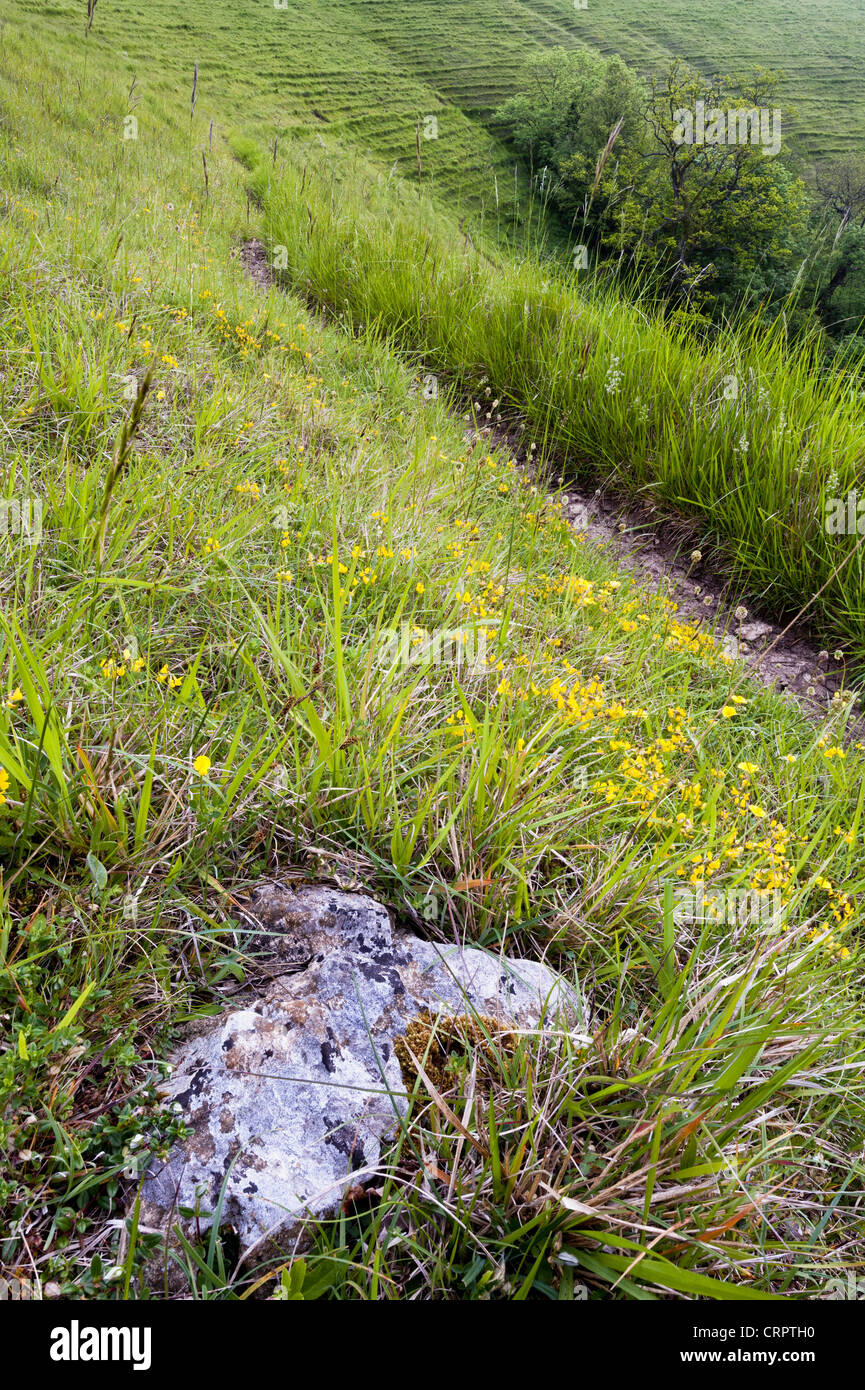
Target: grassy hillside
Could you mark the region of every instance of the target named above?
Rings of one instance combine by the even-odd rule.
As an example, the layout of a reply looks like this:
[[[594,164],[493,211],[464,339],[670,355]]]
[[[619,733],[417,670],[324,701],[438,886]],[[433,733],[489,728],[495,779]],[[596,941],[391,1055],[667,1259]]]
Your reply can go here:
[[[98,0],[98,20],[88,39],[89,47],[108,57],[125,77],[128,90],[137,76],[130,101],[154,105],[189,90],[194,63],[198,64],[200,85],[196,139],[214,113],[269,143],[276,138],[323,140],[337,159],[342,152],[403,176],[417,177],[418,121],[421,125],[421,177],[455,213],[495,210],[497,185],[502,216],[526,197],[525,181],[518,175],[515,195],[513,162],[496,136],[451,100],[447,90],[403,57],[370,21],[370,6],[335,0],[289,0],[279,10],[268,0],[194,0],[180,8],[168,0],[145,4]],[[80,56],[83,30],[79,4],[61,3],[46,10],[30,0],[14,0],[13,11],[55,36],[59,52]],[[440,121],[436,138],[425,138],[424,118],[433,115]]]
[[[487,125],[496,107],[516,90],[522,63],[533,48],[586,43],[606,53],[616,52],[641,73],[657,71],[674,56],[681,56],[708,74],[719,72],[733,74],[759,66],[783,70],[783,116],[795,108],[790,125],[794,152],[806,165],[813,159],[861,148],[865,137],[865,105],[860,77],[865,59],[864,0],[822,0],[801,10],[777,0],[755,6],[744,0],[712,7],[710,14],[686,0],[671,4],[664,0],[588,0],[587,9],[578,9],[568,0],[482,0],[468,7],[455,0],[430,5],[423,0],[375,0],[361,6],[369,34],[396,54],[407,72],[419,77],[469,115]]]
[[[135,62],[118,59],[119,13],[101,1],[86,47],[77,10],[46,14],[39,38],[14,21],[3,30],[0,75],[3,245],[0,257],[0,497],[40,509],[41,531],[7,530],[0,579],[0,1257],[4,1274],[69,1297],[139,1298],[154,1239],[123,1220],[144,1163],[176,1137],[177,1119],[159,1105],[155,1089],[179,1027],[225,1008],[250,967],[227,897],[266,874],[351,875],[417,929],[543,958],[583,983],[598,1027],[550,1046],[528,1038],[496,1066],[478,1050],[455,1074],[443,1108],[423,1093],[368,1208],[314,1230],[307,1267],[319,1297],[573,1299],[576,1278],[594,1298],[820,1298],[830,1277],[862,1263],[863,1027],[861,970],[863,747],[848,736],[849,706],[838,699],[819,726],[753,682],[661,594],[647,593],[564,523],[556,494],[521,476],[507,447],[467,439],[462,416],[421,392],[420,367],[385,336],[383,316],[336,303],[325,321],[303,283],[325,256],[311,201],[305,264],[285,205],[275,203],[299,287],[258,287],[242,269],[240,243],[265,227],[224,137],[232,126],[253,143],[270,117],[260,67],[200,68],[194,116],[180,39],[143,8]],[[400,661],[382,636],[406,626],[419,655],[441,629],[486,633],[483,663]],[[250,1280],[215,1240],[185,1260],[192,1297],[237,1299]],[[335,210],[321,218],[360,296],[374,290],[362,223],[353,254]],[[723,889],[719,912],[680,923],[669,910],[674,892]],[[383,203],[377,244],[392,275],[406,248]],[[725,910],[730,894],[778,894],[779,917]],[[462,1090],[476,1060],[485,1101],[470,1113]],[[482,415],[497,409],[493,383],[477,382]],[[453,1111],[469,1122],[480,1143],[464,1145]],[[253,1271],[270,1292],[279,1270]]]
[[[731,75],[756,66],[781,70],[787,76],[782,86],[782,114],[792,135],[793,155],[805,165],[816,159],[861,149],[865,138],[865,106],[861,78],[865,57],[864,0],[817,0],[803,9],[775,0],[755,6],[743,0],[704,9],[685,0],[614,0],[588,0],[588,9],[578,12],[581,38],[605,52],[616,52],[641,72],[654,71],[672,56],[681,56],[708,74],[719,71]],[[560,6],[542,2],[529,7],[546,15]]]
[[[362,324],[379,326],[473,401],[487,382],[504,410],[517,413],[541,457],[553,458],[565,472],[596,478],[695,517],[700,542],[720,548],[737,581],[779,615],[804,611],[826,640],[841,643],[857,666],[865,660],[865,570],[860,536],[827,531],[831,500],[861,490],[864,417],[858,384],[842,370],[825,376],[813,345],[789,347],[782,322],[770,330],[752,322],[705,343],[684,315],[674,321],[611,294],[592,297],[532,259],[494,259],[456,235],[430,205],[404,189],[398,198],[388,186],[337,176],[328,161],[305,156],[281,176],[248,150],[274,261],[282,259],[285,280]]]
[[[98,18],[87,43],[111,56],[139,100],[185,89],[196,61],[200,76],[200,111],[233,118],[268,144],[274,136],[322,138],[333,152],[342,147],[404,177],[417,178],[417,133],[420,120],[422,180],[436,191],[439,202],[460,214],[484,212],[501,229],[528,215],[526,184],[503,145],[492,114],[498,105],[517,90],[522,66],[530,51],[552,45],[575,46],[584,42],[620,54],[643,74],[657,69],[675,53],[706,69],[733,72],[755,64],[785,69],[783,118],[793,109],[791,152],[806,165],[814,158],[861,147],[865,136],[865,102],[857,76],[865,62],[865,0],[823,0],[799,12],[776,0],[756,9],[743,1],[718,8],[707,25],[692,6],[621,0],[577,10],[566,0],[485,0],[468,7],[455,0],[311,0],[278,0],[279,10],[271,0],[190,0],[180,8],[169,0],[98,0]],[[46,7],[33,0],[12,0],[7,10],[52,35],[59,52],[76,53],[84,28],[80,4],[64,0]],[[438,119],[436,139],[424,138],[426,116]]]

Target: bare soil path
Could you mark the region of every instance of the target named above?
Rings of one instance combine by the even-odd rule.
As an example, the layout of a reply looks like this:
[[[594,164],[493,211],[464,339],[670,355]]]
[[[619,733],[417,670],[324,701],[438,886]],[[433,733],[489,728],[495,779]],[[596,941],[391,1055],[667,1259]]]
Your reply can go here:
[[[859,697],[847,686],[845,653],[821,649],[802,623],[788,628],[763,614],[752,612],[718,566],[710,564],[693,545],[694,523],[683,517],[661,516],[651,504],[640,505],[608,494],[602,489],[590,490],[565,482],[567,490],[560,493],[569,522],[609,556],[619,568],[632,573],[647,590],[662,593],[677,604],[679,616],[699,623],[763,684],[800,703],[812,717],[822,718],[850,701],[859,704]],[[519,466],[537,481],[552,486],[551,477],[542,478],[518,428],[469,424],[466,430],[467,441],[508,448]],[[273,282],[265,245],[257,238],[243,242],[238,255],[249,276],[264,289]]]

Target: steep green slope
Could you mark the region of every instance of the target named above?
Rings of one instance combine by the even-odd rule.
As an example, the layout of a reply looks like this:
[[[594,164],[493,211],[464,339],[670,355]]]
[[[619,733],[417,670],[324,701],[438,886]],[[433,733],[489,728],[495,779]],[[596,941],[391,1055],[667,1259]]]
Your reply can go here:
[[[264,0],[193,0],[180,9],[168,0],[126,5],[116,0],[100,0],[87,44],[114,63],[129,85],[131,109],[170,94],[179,100],[190,91],[194,64],[198,63],[198,115],[216,112],[269,143],[274,138],[323,140],[336,158],[372,159],[384,172],[418,179],[418,146],[420,142],[420,179],[456,214],[496,209],[497,196],[503,220],[525,198],[526,186],[500,141],[477,120],[450,102],[433,78],[421,75],[369,27],[367,7],[325,0],[310,5],[290,0],[279,10]],[[83,35],[80,8],[61,3],[47,12],[31,0],[12,0],[12,10],[48,27],[70,55],[79,51]]]
[[[783,114],[789,121],[794,153],[806,164],[816,157],[862,148],[865,139],[865,93],[861,82],[865,61],[865,0],[821,0],[800,9],[778,0],[755,5],[746,0],[701,5],[685,0],[588,0],[587,9],[578,9],[568,0],[480,0],[468,7],[459,0],[375,0],[362,6],[368,32],[392,48],[409,70],[446,95],[458,107],[486,122],[497,105],[516,89],[522,63],[531,49],[553,45],[569,47],[584,42],[605,52],[616,52],[643,74],[658,70],[674,56],[681,56],[708,74],[722,72],[733,75],[757,65],[784,71]]]
[[[593,1034],[522,1040],[497,1056],[475,1042],[447,1076],[447,1110],[423,1095],[366,1208],[315,1233],[308,1270],[332,1298],[573,1298],[575,1265],[592,1298],[818,1298],[829,1275],[862,1265],[863,1038],[861,977],[863,748],[842,747],[850,709],[839,699],[820,727],[756,684],[707,636],[566,526],[557,500],[446,408],[377,329],[350,325],[339,302],[327,320],[302,295],[251,280],[239,251],[262,227],[221,131],[244,111],[245,72],[216,87],[202,60],[193,124],[182,53],[155,30],[136,85],[110,45],[51,33],[67,10],[34,33],[7,27],[0,73],[0,499],[0,1214],[0,1275],[75,1298],[138,1298],[155,1237],[123,1223],[142,1167],[178,1134],[155,1089],[178,1028],[237,1004],[237,989],[257,978],[230,895],[269,875],[349,875],[387,902],[401,922],[440,940],[460,936],[577,971],[595,1010]],[[245,1278],[216,1240],[188,1257],[190,1297],[235,1299]],[[670,903],[714,890],[719,911],[676,921]],[[404,250],[382,214],[378,284]],[[320,251],[302,187],[291,204],[312,257]],[[332,208],[333,253],[353,264],[343,213]],[[248,76],[248,130],[256,131],[260,76]]]
[[[865,136],[865,100],[857,76],[865,64],[865,0],[823,0],[798,13],[776,0],[756,8],[742,0],[713,9],[708,20],[691,5],[623,0],[611,8],[593,1],[582,11],[563,0],[482,0],[469,7],[457,0],[257,0],[190,0],[180,8],[169,0],[98,0],[88,45],[111,55],[119,71],[137,79],[132,98],[187,89],[195,61],[199,65],[199,108],[219,109],[268,142],[276,135],[320,139],[404,177],[418,178],[418,131],[422,180],[459,215],[484,210],[501,229],[527,213],[527,187],[501,140],[492,112],[518,88],[522,64],[530,52],[552,45],[575,46],[583,42],[620,54],[642,72],[655,71],[675,53],[710,71],[736,71],[756,63],[786,70],[782,109],[794,156],[807,165],[814,157],[862,147]],[[44,8],[37,0],[8,0],[9,14],[26,17],[73,53],[84,33],[81,6],[65,0]]]

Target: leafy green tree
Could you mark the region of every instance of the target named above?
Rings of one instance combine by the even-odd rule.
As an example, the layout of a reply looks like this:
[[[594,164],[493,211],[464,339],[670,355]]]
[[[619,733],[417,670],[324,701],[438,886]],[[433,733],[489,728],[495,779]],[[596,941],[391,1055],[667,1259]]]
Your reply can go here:
[[[509,128],[514,147],[526,157],[538,186],[580,239],[596,245],[602,244],[612,208],[629,185],[646,129],[643,111],[645,95],[640,81],[617,56],[606,58],[587,49],[566,50],[555,48],[533,56],[526,65],[522,91],[499,109],[498,116]]]
[[[823,205],[837,217],[843,229],[848,223],[861,224],[865,221],[865,154],[852,154],[839,159],[818,164],[815,171],[815,184],[818,196]]]
[[[852,334],[865,334],[865,224],[861,221],[853,225],[847,225],[836,239],[826,263],[826,278],[820,292],[820,316],[828,331],[835,337],[844,338]]]
[[[720,77],[709,80],[677,59],[646,88],[621,60],[581,50],[553,49],[529,60],[521,92],[499,110],[517,149],[526,157],[546,195],[576,241],[592,246],[600,257],[649,275],[673,304],[710,316],[733,313],[744,302],[779,300],[793,289],[807,256],[809,206],[806,188],[781,158],[781,121],[776,108],[778,75],[760,71],[742,84]]]
[[[735,86],[722,77],[708,81],[676,59],[663,76],[652,80],[647,115],[652,141],[622,220],[619,243],[632,254],[643,253],[663,269],[671,299],[730,313],[743,299],[777,298],[790,290],[807,251],[808,200],[805,187],[780,158],[780,120],[776,105],[777,75],[759,71],[751,81]]]

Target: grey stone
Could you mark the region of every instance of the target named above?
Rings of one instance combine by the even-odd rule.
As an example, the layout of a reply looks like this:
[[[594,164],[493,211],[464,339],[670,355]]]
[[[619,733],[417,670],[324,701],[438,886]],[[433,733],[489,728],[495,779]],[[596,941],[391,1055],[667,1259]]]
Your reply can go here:
[[[585,1026],[579,992],[538,962],[508,959],[476,948],[436,945],[392,927],[386,909],[370,897],[317,886],[299,889],[271,886],[257,892],[240,914],[255,929],[254,946],[269,953],[273,978],[259,1001],[227,1013],[182,1043],[175,1054],[165,1100],[179,1107],[193,1135],[149,1168],[142,1187],[141,1226],[166,1231],[178,1222],[188,1233],[208,1227],[222,1192],[221,1222],[235,1228],[243,1255],[290,1248],[303,1234],[304,1218],[334,1212],[348,1186],[374,1176],[384,1145],[407,1110],[407,1093],[393,1044],[420,1012],[458,1014],[475,1011],[512,1028],[534,1031],[558,1021],[570,1028]]]
[[[753,643],[773,633],[772,625],[763,621],[755,620],[756,621],[747,622],[739,627],[738,631],[741,638],[748,642]]]

